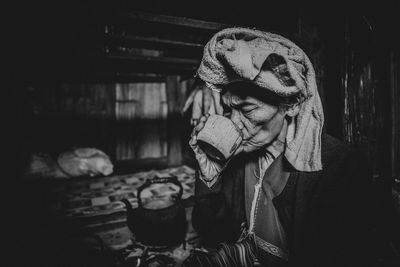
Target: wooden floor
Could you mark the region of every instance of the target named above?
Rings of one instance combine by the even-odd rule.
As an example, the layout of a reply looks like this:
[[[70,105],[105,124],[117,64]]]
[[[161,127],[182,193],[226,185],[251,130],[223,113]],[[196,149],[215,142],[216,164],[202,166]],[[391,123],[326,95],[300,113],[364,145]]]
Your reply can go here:
[[[148,256],[161,255],[167,256],[178,266],[189,254],[196,245],[197,235],[191,224],[192,202],[194,191],[194,170],[184,165],[178,167],[105,177],[94,178],[33,181],[20,190],[21,197],[13,209],[16,221],[10,232],[14,241],[12,245],[16,252],[31,256],[35,263],[48,266],[122,266],[144,251],[144,247],[137,243],[134,236],[127,227],[125,208],[120,200],[124,197],[128,199],[134,208],[137,207],[137,188],[147,180],[156,177],[167,177],[176,176],[183,186],[183,199],[187,214],[188,230],[185,242],[179,246],[161,251],[147,250]],[[169,194],[169,190],[151,190],[142,195],[142,201],[153,196],[150,194]],[[58,259],[64,255],[68,255],[68,259],[59,265]],[[24,262],[30,257],[17,259]],[[170,187],[172,191],[177,189]]]

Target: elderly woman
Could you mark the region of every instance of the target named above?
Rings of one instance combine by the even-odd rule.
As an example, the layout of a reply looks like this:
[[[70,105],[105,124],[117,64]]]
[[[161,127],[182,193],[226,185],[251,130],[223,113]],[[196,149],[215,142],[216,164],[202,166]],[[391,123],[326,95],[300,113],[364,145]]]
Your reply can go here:
[[[356,150],[323,133],[323,112],[315,81],[315,73],[309,59],[301,49],[290,41],[279,35],[243,28],[232,28],[220,31],[207,43],[197,75],[197,88],[188,101],[195,110],[208,94],[209,113],[222,113],[236,124],[243,136],[243,141],[229,162],[215,162],[198,146],[197,135],[207,121],[209,114],[197,120],[190,142],[199,166],[196,179],[195,197],[196,201],[193,213],[193,224],[207,245],[220,244],[216,253],[201,257],[193,257],[191,265],[230,266],[368,266],[373,264],[371,251],[370,228],[367,212],[369,208],[371,176],[367,165]]]

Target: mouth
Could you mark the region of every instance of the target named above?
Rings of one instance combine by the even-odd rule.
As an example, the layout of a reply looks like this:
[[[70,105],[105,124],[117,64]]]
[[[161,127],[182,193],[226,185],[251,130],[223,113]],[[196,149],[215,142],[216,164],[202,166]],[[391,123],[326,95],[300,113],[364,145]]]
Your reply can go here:
[[[254,137],[254,135],[250,135],[252,136],[243,137],[242,142],[243,145],[254,145],[254,142],[252,140]]]
[[[245,139],[247,140],[243,140],[242,145],[244,147],[257,147],[257,145],[250,139]]]

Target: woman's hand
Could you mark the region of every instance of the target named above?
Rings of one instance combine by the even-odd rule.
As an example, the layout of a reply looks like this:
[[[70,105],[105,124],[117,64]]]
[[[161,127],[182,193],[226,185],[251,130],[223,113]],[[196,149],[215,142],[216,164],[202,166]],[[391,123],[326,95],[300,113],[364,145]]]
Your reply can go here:
[[[223,115],[223,110],[222,106],[220,102],[221,99],[220,92],[212,90],[203,83],[195,87],[194,89],[187,99],[183,108],[183,112],[186,112],[193,103],[191,121],[191,125],[194,126],[198,124],[201,117],[207,114],[216,114]]]
[[[201,117],[198,124],[194,127],[189,144],[194,152],[196,159],[198,163],[201,175],[203,180],[210,182],[217,178],[221,172],[223,167],[221,164],[210,159],[205,153],[205,152],[200,149],[197,143],[197,137],[198,133],[202,130],[210,114]]]

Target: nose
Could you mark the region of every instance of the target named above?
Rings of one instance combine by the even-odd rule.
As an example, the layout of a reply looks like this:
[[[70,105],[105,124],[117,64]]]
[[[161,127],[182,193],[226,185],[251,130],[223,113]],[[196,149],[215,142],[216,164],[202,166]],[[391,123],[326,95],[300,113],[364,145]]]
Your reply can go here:
[[[240,118],[240,113],[238,111],[234,110],[232,110],[231,117],[230,116],[231,121],[235,123],[238,127],[241,131],[242,130],[244,126]]]

